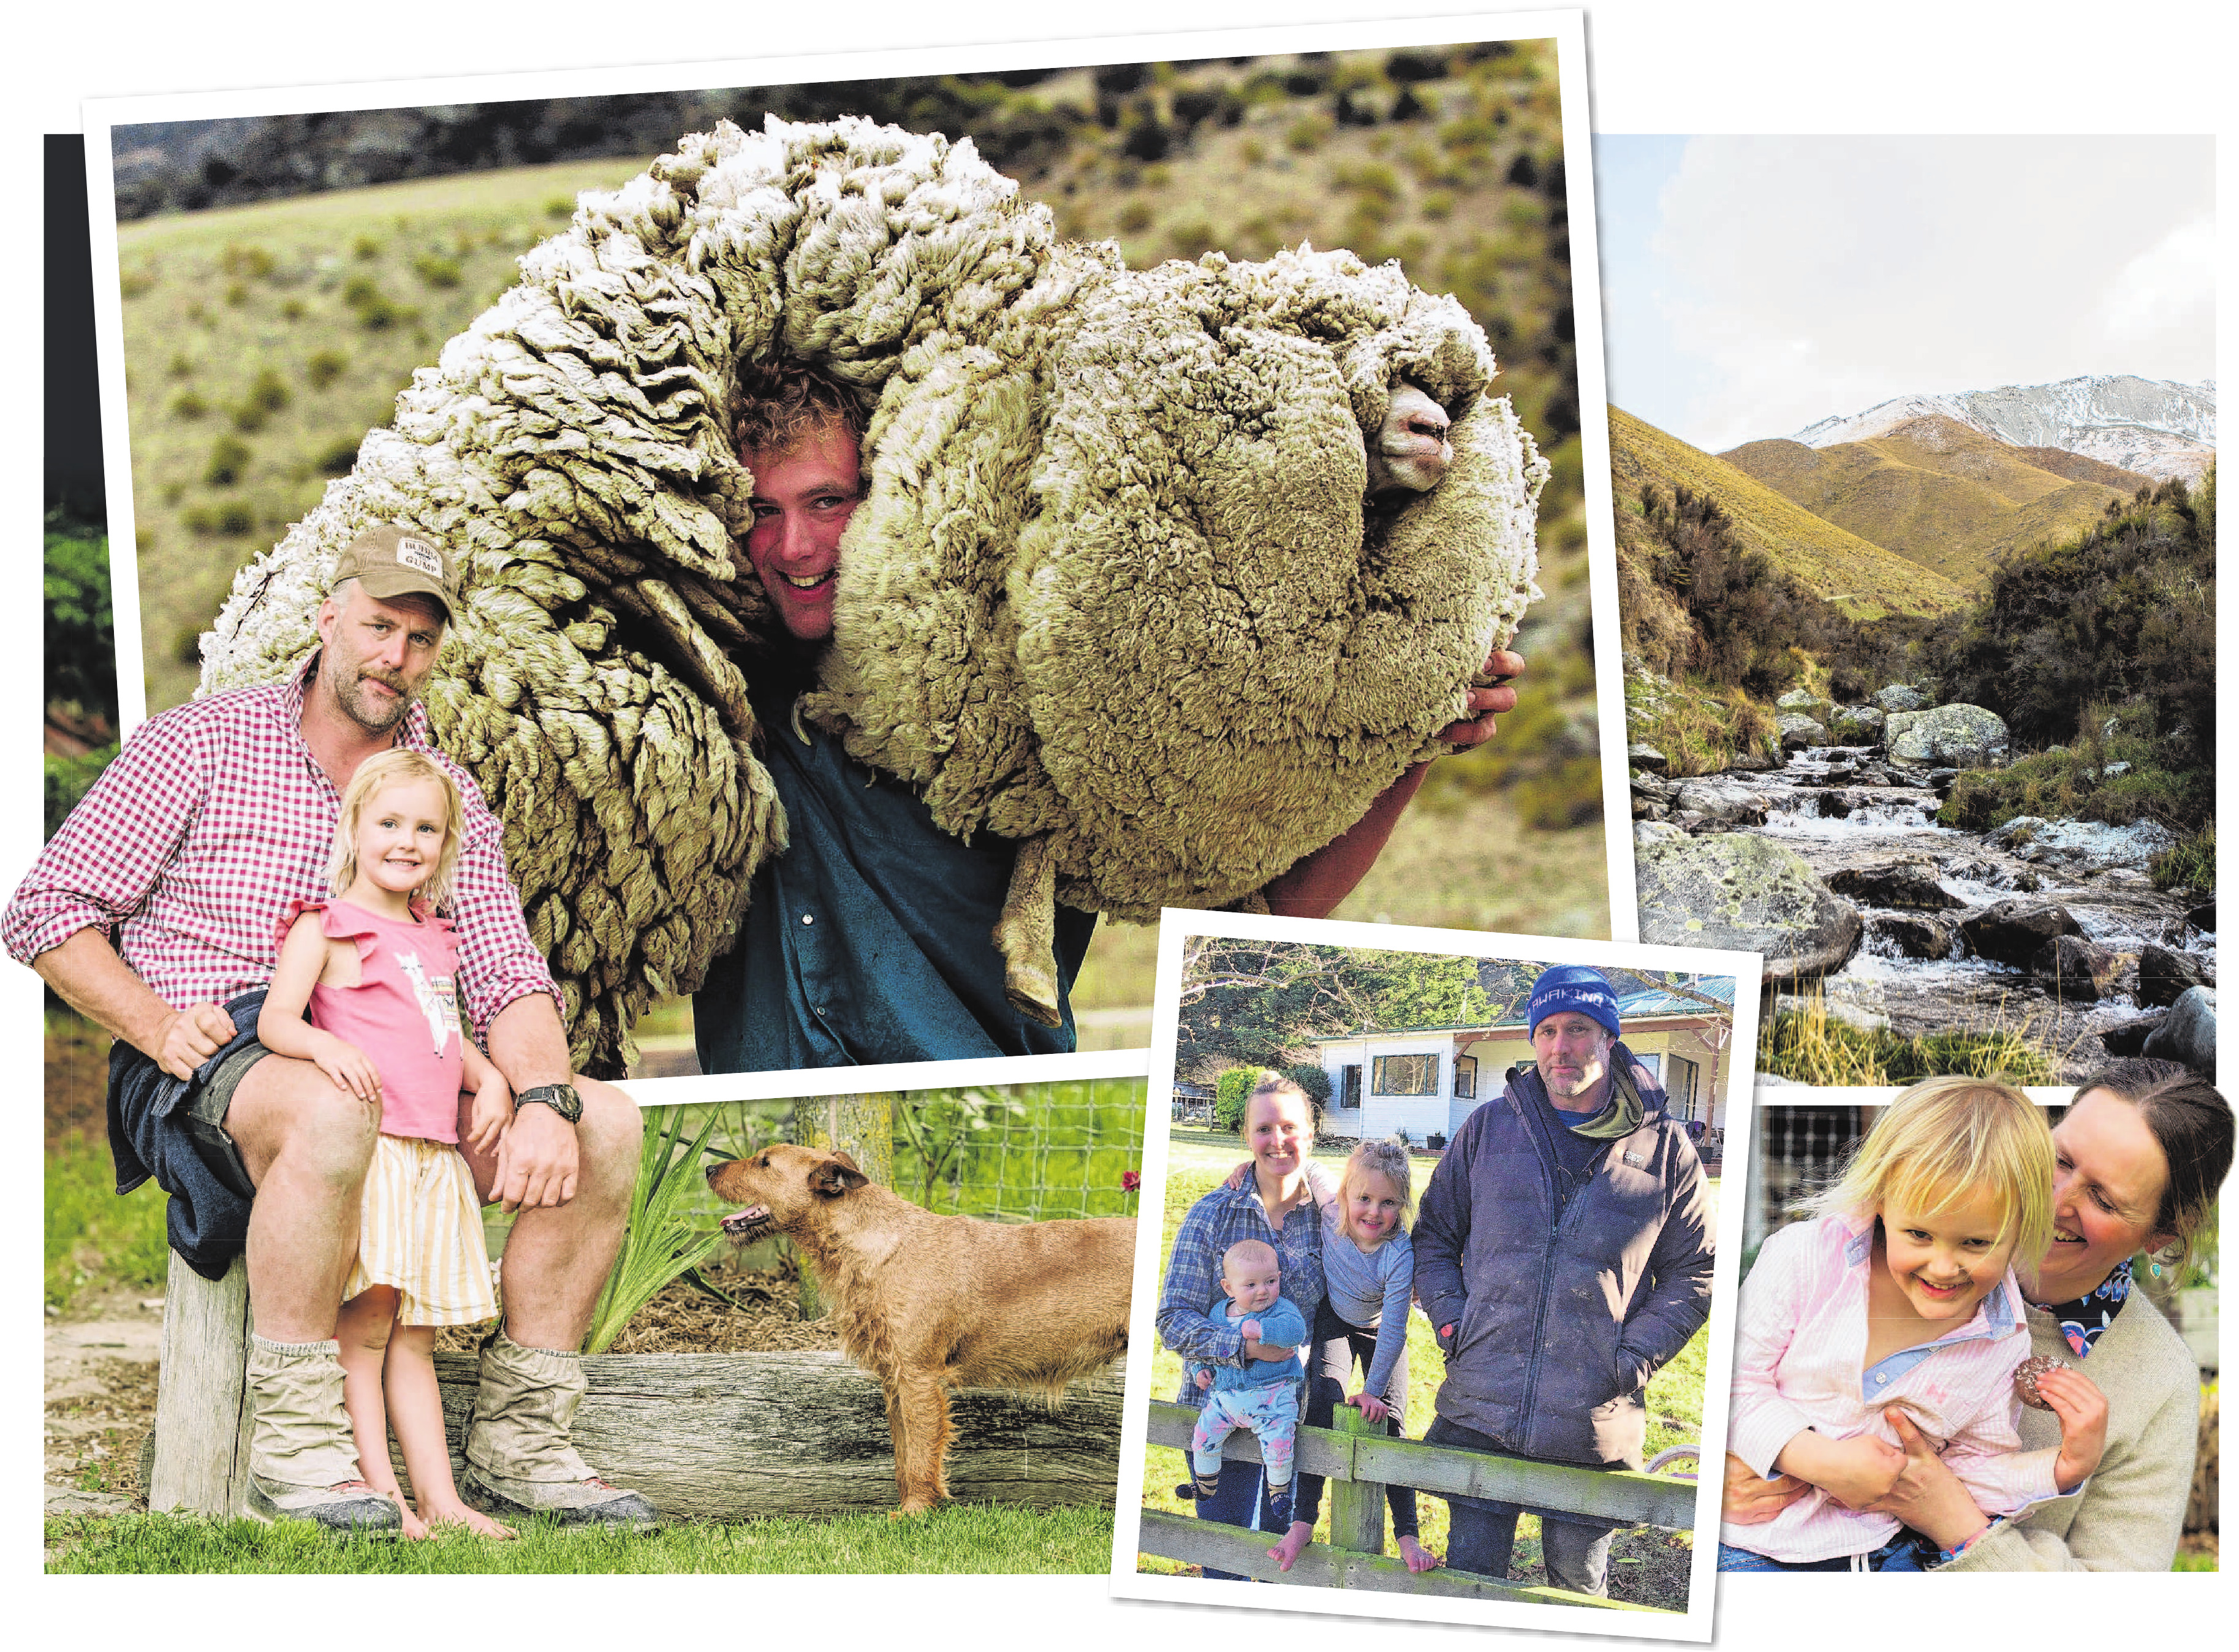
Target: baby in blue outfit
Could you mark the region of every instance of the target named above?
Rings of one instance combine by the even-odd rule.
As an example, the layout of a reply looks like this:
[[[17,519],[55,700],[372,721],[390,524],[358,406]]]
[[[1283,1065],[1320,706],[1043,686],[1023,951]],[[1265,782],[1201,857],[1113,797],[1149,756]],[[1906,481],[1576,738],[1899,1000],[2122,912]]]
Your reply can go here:
[[[1243,1240],[1223,1254],[1221,1283],[1226,1297],[1225,1317],[1245,1338],[1281,1353],[1281,1358],[1251,1358],[1239,1366],[1194,1367],[1195,1383],[1207,1392],[1191,1442],[1193,1487],[1199,1496],[1210,1496],[1218,1487],[1225,1439],[1241,1426],[1258,1437],[1274,1518],[1279,1527],[1288,1523],[1303,1366],[1296,1352],[1309,1335],[1300,1310],[1280,1296],[1280,1264],[1273,1247],[1259,1240]]]

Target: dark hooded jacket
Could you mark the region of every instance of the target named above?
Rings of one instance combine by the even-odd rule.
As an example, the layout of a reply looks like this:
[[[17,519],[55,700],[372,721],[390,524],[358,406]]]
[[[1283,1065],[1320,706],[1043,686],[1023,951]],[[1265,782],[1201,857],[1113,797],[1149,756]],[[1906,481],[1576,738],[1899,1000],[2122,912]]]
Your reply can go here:
[[[1705,1177],[1681,1124],[1666,1116],[1664,1095],[1620,1042],[1610,1058],[1612,1082],[1632,1086],[1643,1102],[1643,1122],[1627,1135],[1600,1144],[1591,1177],[1565,1199],[1544,1085],[1534,1066],[1511,1068],[1504,1094],[1478,1107],[1462,1125],[1431,1178],[1413,1232],[1416,1291],[1434,1328],[1455,1327],[1438,1339],[1448,1363],[1435,1403],[1438,1416],[1531,1457],[1610,1468],[1642,1466],[1647,1379],[1684,1347],[1708,1315],[1713,1259]]]

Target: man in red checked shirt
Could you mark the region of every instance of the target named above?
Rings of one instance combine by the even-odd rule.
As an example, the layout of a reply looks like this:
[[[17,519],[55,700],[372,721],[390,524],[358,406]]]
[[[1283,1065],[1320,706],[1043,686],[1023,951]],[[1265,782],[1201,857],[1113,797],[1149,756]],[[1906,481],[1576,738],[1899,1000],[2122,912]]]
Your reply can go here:
[[[115,1034],[107,1106],[121,1193],[153,1176],[172,1198],[167,1218],[172,1247],[206,1277],[220,1277],[245,1242],[252,1313],[250,1512],[343,1529],[395,1528],[396,1508],[362,1481],[333,1338],[342,1288],[356,1249],[360,1192],[381,1118],[312,1064],[265,1052],[253,1029],[277,956],[276,926],[295,899],[321,899],[341,793],[362,760],[396,745],[429,751],[450,770],[466,803],[453,909],[461,939],[460,979],[475,1034],[515,1093],[515,1114],[494,1153],[460,1141],[483,1198],[518,1215],[503,1254],[504,1322],[485,1346],[462,1489],[493,1512],[635,1525],[652,1520],[649,1503],[598,1478],[569,1444],[568,1426],[584,1385],[577,1350],[620,1245],[639,1156],[638,1109],[621,1091],[571,1075],[557,994],[506,874],[498,827],[469,775],[433,750],[420,698],[458,597],[455,567],[446,549],[416,530],[377,526],[345,550],[316,620],[320,647],[291,681],[191,700],[140,727],[43,853],[6,908],[5,943],[73,1006]]]

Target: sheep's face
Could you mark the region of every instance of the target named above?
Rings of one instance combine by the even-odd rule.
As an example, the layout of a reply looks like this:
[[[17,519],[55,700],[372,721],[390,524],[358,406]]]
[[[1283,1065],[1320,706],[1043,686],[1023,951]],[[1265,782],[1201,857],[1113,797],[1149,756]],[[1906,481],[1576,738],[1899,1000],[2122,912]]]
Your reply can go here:
[[[747,541],[748,560],[787,633],[800,641],[821,641],[830,637],[840,567],[840,541],[862,494],[858,445],[847,430],[834,423],[776,452],[748,450],[741,456],[754,477],[751,508],[754,517]]]
[[[1425,493],[1438,485],[1453,460],[1452,448],[1446,436],[1452,422],[1445,409],[1418,388],[1404,382],[1395,388],[1383,424],[1367,442],[1368,496],[1403,492]]]

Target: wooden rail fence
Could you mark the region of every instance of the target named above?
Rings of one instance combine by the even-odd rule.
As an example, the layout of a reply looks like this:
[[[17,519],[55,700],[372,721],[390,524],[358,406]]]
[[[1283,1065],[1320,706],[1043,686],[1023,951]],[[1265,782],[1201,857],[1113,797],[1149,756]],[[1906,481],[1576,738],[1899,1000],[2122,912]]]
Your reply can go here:
[[[1350,1407],[1339,1409],[1334,1430],[1299,1429],[1296,1468],[1328,1481],[1331,1542],[1308,1544],[1287,1575],[1266,1554],[1272,1536],[1147,1508],[1140,1513],[1140,1552],[1270,1582],[1486,1600],[1532,1602],[1647,1612],[1664,1610],[1548,1587],[1529,1586],[1448,1568],[1416,1575],[1384,1553],[1386,1486],[1400,1483],[1437,1495],[1496,1499],[1633,1524],[1693,1529],[1697,1488],[1693,1482],[1638,1472],[1599,1470],[1535,1463],[1392,1438]],[[1186,1449],[1198,1413],[1179,1403],[1153,1402],[1147,1433],[1149,1443]],[[1229,1458],[1259,1462],[1258,1441],[1241,1430],[1230,1436],[1225,1451]]]

